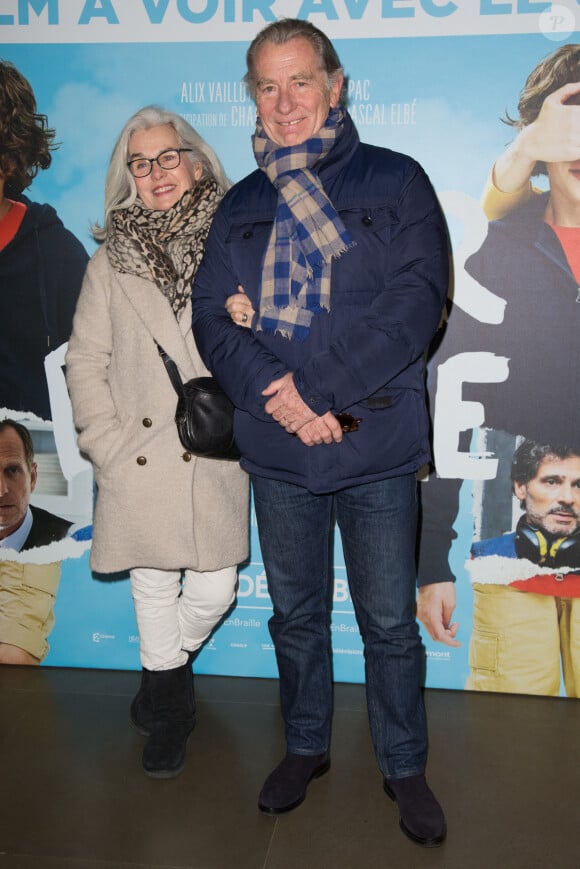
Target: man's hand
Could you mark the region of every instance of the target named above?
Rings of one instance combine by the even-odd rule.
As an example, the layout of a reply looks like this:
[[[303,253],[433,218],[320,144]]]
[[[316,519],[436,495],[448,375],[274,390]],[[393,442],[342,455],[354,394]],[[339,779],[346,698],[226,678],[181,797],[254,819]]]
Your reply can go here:
[[[306,446],[312,446],[324,443],[330,445],[333,441],[339,444],[342,440],[343,433],[340,425],[332,413],[328,412],[322,416],[318,416],[297,430],[296,435]]]
[[[295,386],[293,379],[293,375],[290,371],[283,377],[272,382],[261,394],[272,396],[265,405],[265,409],[289,434],[296,434],[305,445],[310,446],[324,443],[329,444],[333,442],[341,443],[342,437],[342,430],[340,425],[333,415],[329,411],[322,416],[317,416],[302,399]]]
[[[317,418],[315,414],[302,399],[295,386],[292,373],[288,372],[285,376],[274,381],[261,393],[265,396],[272,396],[265,405],[265,411],[271,415],[287,432],[294,434],[305,424]]]
[[[417,616],[424,626],[433,640],[452,647],[458,647],[462,644],[455,639],[459,625],[450,621],[456,604],[455,584],[452,582],[430,583],[419,588],[417,602]]]

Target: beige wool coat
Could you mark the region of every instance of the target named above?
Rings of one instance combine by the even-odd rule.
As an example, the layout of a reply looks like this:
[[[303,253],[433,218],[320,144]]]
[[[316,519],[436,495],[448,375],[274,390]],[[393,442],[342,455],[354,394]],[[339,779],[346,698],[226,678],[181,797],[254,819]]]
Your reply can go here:
[[[111,270],[104,244],[90,260],[79,298],[66,357],[66,373],[80,449],[92,462],[98,489],[94,518],[91,566],[94,571],[105,573],[137,568],[216,570],[243,562],[249,551],[249,479],[237,462],[198,458],[185,451],[179,440],[174,419],[177,397],[155,343],[159,343],[174,360],[184,381],[208,373],[199,357],[192,334],[190,302],[178,322],[167,300],[152,281]]]

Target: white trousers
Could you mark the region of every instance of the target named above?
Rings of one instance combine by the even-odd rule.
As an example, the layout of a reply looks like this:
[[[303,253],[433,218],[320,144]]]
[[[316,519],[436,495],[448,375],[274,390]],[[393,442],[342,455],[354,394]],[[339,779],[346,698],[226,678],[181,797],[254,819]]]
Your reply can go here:
[[[182,571],[170,571],[148,568],[135,569],[130,571],[131,587],[140,639],[140,656],[142,666],[149,670],[167,670],[182,666],[188,659],[188,653],[199,649],[234,600],[237,575],[236,565],[216,571],[200,572],[189,569]]]

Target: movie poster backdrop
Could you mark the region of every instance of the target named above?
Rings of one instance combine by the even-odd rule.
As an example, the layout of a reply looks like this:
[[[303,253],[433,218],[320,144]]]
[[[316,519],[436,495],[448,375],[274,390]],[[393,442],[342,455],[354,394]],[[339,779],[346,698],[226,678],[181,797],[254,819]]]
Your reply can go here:
[[[518,429],[514,403],[524,405],[539,422],[540,441],[551,443],[569,425],[571,442],[578,442],[577,410],[534,394],[533,367],[551,350],[578,363],[579,341],[564,347],[556,333],[551,347],[530,341],[521,271],[532,288],[537,275],[526,269],[526,248],[512,249],[512,263],[500,270],[492,281],[486,264],[469,265],[484,243],[489,225],[479,202],[492,165],[515,134],[499,118],[517,114],[518,95],[530,70],[562,45],[576,42],[580,8],[574,0],[552,3],[527,0],[304,0],[0,0],[0,58],[13,62],[32,84],[40,111],[47,114],[61,144],[48,171],[40,173],[27,194],[36,202],[49,203],[90,255],[97,249],[88,227],[102,218],[105,174],[115,138],[128,117],[143,105],[157,103],[181,114],[214,146],[233,182],[255,169],[250,142],[256,113],[242,80],[246,47],[259,28],[280,16],[308,18],[334,39],[348,79],[349,108],[363,141],[408,153],[420,161],[433,181],[448,222],[455,266],[449,320],[428,367],[437,474],[432,471],[422,481],[426,533],[422,545],[422,562],[449,568],[456,581],[460,648],[436,644],[423,632],[427,658],[427,686],[457,689],[473,686],[474,586],[513,586],[513,576],[504,576],[508,557],[519,562],[524,580],[549,570],[504,549],[514,538],[523,512],[509,476],[513,455],[523,438],[537,435]],[[20,419],[32,432],[39,471],[32,504],[71,521],[76,534],[30,553],[0,550],[0,570],[12,564],[59,565],[60,577],[45,666],[139,669],[138,637],[127,578],[96,579],[90,574],[89,557],[94,487],[90,465],[78,454],[63,370],[66,341],[46,354],[45,365],[52,417],[6,406],[0,394],[0,415]],[[197,659],[197,672],[228,675],[276,677],[276,661],[267,625],[271,607],[253,512],[250,560],[240,568],[237,603]],[[338,532],[335,541],[334,604],[331,617],[335,680],[364,682],[364,662]],[[549,689],[531,676],[483,689],[533,693],[575,693],[561,676],[558,657],[556,685]],[[572,557],[559,572],[571,597],[542,592],[548,606],[574,614],[573,586],[579,581]],[[501,668],[501,639],[478,627],[485,639],[478,666]],[[580,324],[578,299],[556,295],[551,303],[555,319]],[[528,359],[531,372],[518,389],[500,391],[512,375],[511,358]],[[542,626],[520,625],[523,657],[527,637]],[[533,182],[547,191],[546,177]],[[25,325],[29,311],[18,313]]]

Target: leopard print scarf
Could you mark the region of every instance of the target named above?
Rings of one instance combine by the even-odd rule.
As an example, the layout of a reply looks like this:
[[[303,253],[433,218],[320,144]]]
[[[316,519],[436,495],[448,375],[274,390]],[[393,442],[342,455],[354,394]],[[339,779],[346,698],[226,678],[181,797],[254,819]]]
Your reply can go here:
[[[111,229],[107,235],[106,246],[109,262],[115,271],[136,275],[153,281],[170,303],[176,317],[179,318],[190,296],[192,280],[202,259],[206,240],[213,216],[224,194],[222,188],[212,179],[207,178],[196,184],[194,188],[188,190],[174,206],[166,211],[148,209],[138,200],[129,208],[113,212]]]

